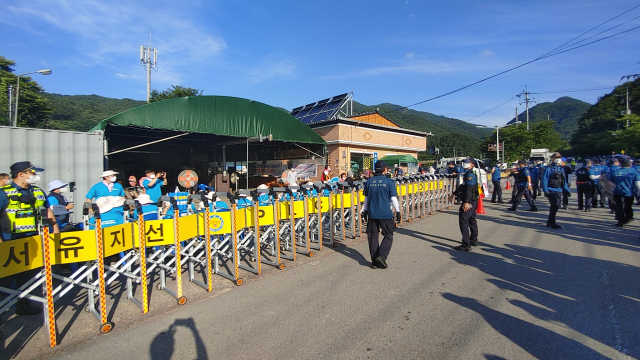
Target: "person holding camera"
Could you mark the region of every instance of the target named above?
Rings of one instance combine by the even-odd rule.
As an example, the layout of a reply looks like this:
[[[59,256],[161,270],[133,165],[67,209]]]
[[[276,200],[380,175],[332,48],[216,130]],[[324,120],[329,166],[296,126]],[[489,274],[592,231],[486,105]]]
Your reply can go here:
[[[146,194],[148,194],[152,201],[156,203],[162,195],[162,191],[161,190],[162,186],[167,185],[166,172],[162,172],[156,173],[153,169],[148,169],[145,171],[146,177],[142,182],[142,185],[144,189]]]
[[[363,218],[367,223],[366,233],[368,238],[370,253],[372,261],[371,268],[375,269],[380,268],[385,269],[388,267],[386,260],[388,256],[392,245],[393,237],[393,233],[396,226],[394,220],[394,216],[389,205],[392,204],[396,212],[395,216],[398,223],[400,220],[400,209],[397,191],[394,181],[384,176],[388,169],[385,161],[377,161],[375,165],[375,175],[366,182],[364,186],[364,205]],[[379,244],[379,232],[382,231],[383,239]]]

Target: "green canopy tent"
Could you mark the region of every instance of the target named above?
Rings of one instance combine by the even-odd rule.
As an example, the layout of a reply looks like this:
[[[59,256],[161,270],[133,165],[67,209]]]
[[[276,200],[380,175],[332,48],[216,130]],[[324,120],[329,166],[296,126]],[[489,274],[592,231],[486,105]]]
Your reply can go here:
[[[388,165],[391,164],[401,164],[418,163],[417,159],[411,155],[387,155],[377,160],[381,161],[385,161]]]
[[[411,155],[388,155],[378,159],[386,162],[388,166],[392,167],[392,165],[396,164],[399,166],[406,164],[406,169],[408,174],[413,174],[417,173],[418,169],[418,160]]]
[[[108,143],[104,153],[108,158],[105,166],[137,176],[148,167],[156,170],[169,169],[168,175],[170,179],[177,178],[177,173],[187,168],[196,169],[202,174],[227,170],[227,166],[243,166],[260,166],[271,160],[285,160],[323,157],[326,151],[326,142],[313,130],[285,111],[256,101],[229,96],[193,96],[165,100],[147,104],[128,110],[103,120],[90,131],[104,131]]]

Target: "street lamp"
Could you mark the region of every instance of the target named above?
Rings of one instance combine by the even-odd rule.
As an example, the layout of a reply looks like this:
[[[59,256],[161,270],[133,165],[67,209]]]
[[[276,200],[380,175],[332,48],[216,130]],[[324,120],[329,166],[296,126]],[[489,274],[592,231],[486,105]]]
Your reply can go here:
[[[49,69],[42,69],[44,70],[40,70],[32,72],[22,74],[17,77],[16,95],[15,108],[15,112],[12,125],[13,127],[17,127],[18,119],[18,113],[19,95],[19,91],[20,77],[26,75],[37,73],[39,73],[43,75],[50,75],[53,71]]]
[[[502,128],[512,125],[517,125],[523,123],[520,121],[515,121],[514,123],[503,125],[505,126],[493,126],[496,130],[496,154],[497,152],[496,160],[498,161],[500,160],[499,151],[500,146],[499,135],[499,129]],[[486,126],[480,125],[476,125],[477,128],[491,128]],[[503,151],[503,163],[504,161],[504,149]]]

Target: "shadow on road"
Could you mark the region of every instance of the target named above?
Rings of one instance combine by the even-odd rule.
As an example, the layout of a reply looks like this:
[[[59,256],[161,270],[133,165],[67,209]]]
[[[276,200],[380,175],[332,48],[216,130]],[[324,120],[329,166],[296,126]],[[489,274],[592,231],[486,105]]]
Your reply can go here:
[[[475,267],[489,276],[488,282],[503,290],[521,294],[527,301],[505,298],[510,304],[541,320],[556,324],[561,323],[575,332],[601,343],[619,352],[636,358],[640,356],[640,343],[634,340],[640,338],[640,331],[636,319],[640,318],[640,287],[636,285],[640,274],[640,267],[591,257],[577,256],[539,248],[512,244],[496,246],[480,241],[480,245],[468,253],[456,251],[452,248],[460,243],[458,232],[454,233],[455,238],[449,239],[403,228],[397,232],[432,243],[434,248],[448,254],[459,263]],[[482,299],[463,298],[452,294],[442,294],[445,298],[477,312],[495,329],[538,358],[602,358],[601,354],[563,335],[489,308],[481,303]],[[566,232],[562,234],[563,239],[638,251],[637,246],[615,243],[611,237],[620,237],[607,228],[589,231],[591,237],[586,239],[582,236]],[[543,233],[553,233],[545,227],[520,221],[488,217],[483,219],[516,226],[526,226]],[[608,240],[605,244],[596,238],[605,234]]]
[[[196,351],[196,355],[195,359],[202,360],[208,359],[206,348],[192,317],[187,319],[176,319],[173,324],[171,324],[167,330],[161,332],[155,336],[149,348],[150,358],[154,360],[159,360],[170,359],[177,349],[180,353],[176,354],[176,358],[182,358],[189,357],[185,351],[185,350],[189,345],[184,343],[176,344],[175,334],[178,327],[184,327],[191,331],[194,339]]]

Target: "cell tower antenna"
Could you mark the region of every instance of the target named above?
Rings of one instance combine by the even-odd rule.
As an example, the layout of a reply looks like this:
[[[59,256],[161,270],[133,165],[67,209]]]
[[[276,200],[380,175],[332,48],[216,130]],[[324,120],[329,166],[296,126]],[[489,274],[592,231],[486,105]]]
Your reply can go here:
[[[151,101],[150,100],[151,82],[151,70],[157,71],[157,49],[151,47],[151,27],[149,30],[149,46],[147,47],[143,45],[140,46],[140,60],[142,64],[145,68],[147,72],[147,102]]]

